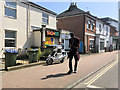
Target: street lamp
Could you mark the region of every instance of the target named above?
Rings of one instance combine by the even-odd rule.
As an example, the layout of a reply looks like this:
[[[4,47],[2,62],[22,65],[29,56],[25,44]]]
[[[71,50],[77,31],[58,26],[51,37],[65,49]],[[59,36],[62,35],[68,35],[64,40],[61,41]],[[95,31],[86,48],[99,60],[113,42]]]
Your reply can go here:
[[[46,25],[40,25],[42,26],[41,33],[41,51],[43,51],[43,49],[45,46],[45,31]]]

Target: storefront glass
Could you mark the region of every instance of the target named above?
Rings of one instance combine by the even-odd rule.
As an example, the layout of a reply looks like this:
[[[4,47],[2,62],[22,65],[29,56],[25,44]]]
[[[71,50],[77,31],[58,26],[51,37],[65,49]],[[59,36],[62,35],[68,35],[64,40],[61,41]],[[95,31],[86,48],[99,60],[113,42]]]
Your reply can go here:
[[[52,37],[46,37],[46,39],[45,46],[50,45],[54,45],[54,38]]]

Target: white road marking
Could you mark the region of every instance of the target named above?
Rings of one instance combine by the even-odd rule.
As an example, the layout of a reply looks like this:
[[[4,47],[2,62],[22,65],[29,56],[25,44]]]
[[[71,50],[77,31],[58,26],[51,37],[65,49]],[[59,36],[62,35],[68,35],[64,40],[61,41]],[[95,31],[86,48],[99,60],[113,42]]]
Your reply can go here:
[[[94,82],[104,74],[109,70],[115,65],[119,62],[117,60],[109,66],[107,67],[102,71],[89,81],[86,83],[84,83],[88,85],[88,86]]]
[[[88,85],[87,88],[103,88],[101,87],[100,87],[92,85]]]

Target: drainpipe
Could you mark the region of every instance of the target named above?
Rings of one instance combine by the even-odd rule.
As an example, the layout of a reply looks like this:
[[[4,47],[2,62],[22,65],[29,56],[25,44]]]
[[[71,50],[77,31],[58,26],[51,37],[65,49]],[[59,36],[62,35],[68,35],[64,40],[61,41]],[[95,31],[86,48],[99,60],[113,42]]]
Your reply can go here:
[[[30,4],[28,4],[27,15],[27,31],[26,29],[27,33],[27,47],[28,47],[30,40],[29,42],[30,32]]]
[[[62,31],[63,30],[59,29],[60,34],[59,32],[60,35],[59,40],[59,45],[61,45],[61,37]]]
[[[41,50],[42,52],[45,47],[45,36],[46,38],[45,33],[46,25],[42,25],[41,34]]]
[[[83,25],[84,23],[83,28],[83,54],[85,54],[85,14],[83,14]]]

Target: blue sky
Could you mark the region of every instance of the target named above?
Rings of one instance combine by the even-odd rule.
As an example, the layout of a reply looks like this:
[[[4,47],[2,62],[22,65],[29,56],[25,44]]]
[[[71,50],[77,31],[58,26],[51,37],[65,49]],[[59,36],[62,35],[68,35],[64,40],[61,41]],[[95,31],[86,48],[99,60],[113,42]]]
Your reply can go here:
[[[77,4],[78,8],[79,8],[85,11],[90,11],[91,14],[100,18],[106,17],[110,17],[114,19],[118,20],[118,3],[116,2],[77,2]],[[39,4],[39,5],[44,7],[55,12],[55,13],[59,14],[64,11],[68,9],[70,5],[70,2],[34,2],[38,4]]]

